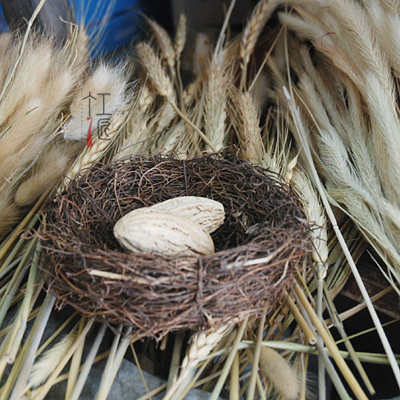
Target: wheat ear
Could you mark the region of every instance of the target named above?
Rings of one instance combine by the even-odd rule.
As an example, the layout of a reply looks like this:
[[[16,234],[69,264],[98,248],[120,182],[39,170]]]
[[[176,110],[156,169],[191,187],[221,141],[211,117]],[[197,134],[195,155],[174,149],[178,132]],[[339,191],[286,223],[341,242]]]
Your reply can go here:
[[[148,73],[151,80],[155,86],[159,94],[167,99],[171,98],[175,98],[175,94],[172,83],[161,64],[160,58],[156,56],[156,55],[150,45],[146,43],[139,43],[137,46],[137,51],[140,58],[144,67]]]
[[[186,43],[187,27],[187,22],[186,18],[184,14],[181,14],[178,22],[174,43],[175,57],[178,61],[179,60]]]
[[[245,69],[254,50],[257,40],[263,29],[268,19],[272,13],[279,3],[278,1],[274,0],[263,0],[258,3],[254,9],[248,22],[243,32],[240,47],[240,56],[242,60],[242,68]]]
[[[152,49],[151,46],[145,43],[138,43],[137,48],[138,54],[142,61],[143,67],[147,70],[150,79],[155,86],[159,94],[165,98],[172,106],[179,117],[184,120],[189,127],[198,133],[201,138],[202,138],[212,151],[216,151],[213,144],[207,136],[190,120],[187,117],[177,106],[174,89],[172,84],[161,64],[161,62]],[[195,141],[195,137],[191,138]]]
[[[239,122],[237,130],[237,134],[240,145],[240,153],[243,158],[249,160],[253,163],[260,165],[263,159],[265,153],[260,125],[259,112],[249,92],[239,92],[237,95],[237,109],[236,111],[238,116]]]
[[[191,343],[187,351],[187,354],[183,360],[181,366],[182,369],[178,378],[171,387],[163,400],[169,400],[175,398],[179,395],[178,390],[180,392],[185,389],[182,384],[189,381],[194,373],[196,366],[207,357],[227,333],[232,329],[232,325],[225,325],[216,330],[211,329],[207,331],[201,331],[194,334],[191,339]]]
[[[212,151],[219,151],[224,147],[226,142],[225,125],[227,114],[226,110],[228,93],[231,84],[230,79],[231,76],[224,66],[223,52],[221,51],[213,60],[207,70],[207,80],[205,98],[204,125],[204,130],[212,145]]]
[[[175,52],[174,47],[168,34],[165,29],[158,24],[154,21],[150,19],[147,19],[148,24],[149,24],[158,43],[163,58],[170,69],[171,72],[174,72],[175,62]]]

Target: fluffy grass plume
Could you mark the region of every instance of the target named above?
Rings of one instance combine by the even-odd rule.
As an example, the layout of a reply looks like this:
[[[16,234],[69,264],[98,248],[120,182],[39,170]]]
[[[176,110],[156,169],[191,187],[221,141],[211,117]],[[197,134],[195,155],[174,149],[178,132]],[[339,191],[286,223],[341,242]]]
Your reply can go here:
[[[260,360],[259,362],[260,368],[265,377],[269,381],[285,400],[296,400],[299,398],[300,390],[300,383],[295,370],[279,353],[265,346],[261,346],[260,353]]]
[[[65,356],[76,338],[76,334],[68,334],[55,345],[51,349],[47,350],[33,366],[31,371],[28,381],[29,386],[34,388],[39,386],[47,380],[47,379],[54,371]]]
[[[34,160],[47,143],[56,126],[56,124],[48,125],[49,119],[59,114],[65,107],[77,82],[78,72],[73,66],[67,65],[63,62],[63,53],[59,50],[54,49],[50,40],[41,40],[33,38],[28,42],[20,64],[16,71],[13,79],[0,102],[0,106],[2,123],[0,129],[0,170],[3,178],[10,180],[20,167]],[[8,51],[12,58],[13,47],[18,47],[19,42],[12,44]],[[42,66],[33,68],[38,65]]]
[[[36,174],[38,166],[46,164],[43,159],[56,142],[63,115],[68,114],[68,106],[82,71],[82,67],[75,65],[67,50],[72,51],[68,44],[62,48],[54,47],[51,38],[31,35],[26,42],[18,64],[15,69],[13,67],[22,43],[22,37],[12,37],[8,34],[1,34],[0,39],[0,52],[7,56],[2,58],[1,78],[0,119],[0,188],[2,195],[2,203],[8,205],[2,208],[2,217],[0,223],[0,237],[4,236],[8,231],[27,210],[21,207],[31,204],[57,180],[55,176],[57,170],[59,180],[67,164],[67,158],[72,157],[76,147],[71,153],[70,149],[65,148],[67,156],[61,154],[51,174],[42,173]],[[26,182],[19,193],[16,202],[14,197],[21,184],[37,174],[30,182],[31,186]],[[31,192],[33,198],[28,198]]]
[[[96,130],[100,122],[107,119],[122,108],[125,103],[126,83],[122,67],[112,68],[104,64],[100,64],[95,70],[80,86],[77,90],[70,106],[70,113],[71,117],[64,127],[64,138],[67,140],[86,140],[88,136],[89,127],[92,127],[93,132]]]

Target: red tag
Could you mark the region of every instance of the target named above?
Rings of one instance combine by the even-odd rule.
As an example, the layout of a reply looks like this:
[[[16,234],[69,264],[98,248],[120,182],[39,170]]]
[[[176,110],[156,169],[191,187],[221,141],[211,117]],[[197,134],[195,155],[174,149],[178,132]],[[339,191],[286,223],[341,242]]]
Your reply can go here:
[[[88,131],[87,140],[87,147],[89,148],[93,146],[92,139],[91,130],[92,132],[92,126],[93,118],[91,117],[87,117],[87,120],[90,120],[90,123]]]

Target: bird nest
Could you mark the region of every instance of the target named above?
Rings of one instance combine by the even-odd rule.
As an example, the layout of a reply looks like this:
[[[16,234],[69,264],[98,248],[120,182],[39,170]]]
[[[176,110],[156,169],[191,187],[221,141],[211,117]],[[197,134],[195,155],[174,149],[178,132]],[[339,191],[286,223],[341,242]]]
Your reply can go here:
[[[132,325],[137,333],[148,336],[157,335],[161,337],[171,331],[213,326],[238,321],[248,316],[258,314],[276,305],[293,283],[296,270],[301,265],[309,248],[309,230],[299,202],[294,193],[279,175],[233,157],[226,160],[211,154],[184,161],[160,156],[150,157],[137,157],[97,166],[71,182],[64,192],[57,196],[42,216],[43,225],[40,235],[42,248],[41,263],[47,280],[58,299],[59,306],[69,304],[86,316],[93,316],[110,324]],[[150,253],[130,254],[119,245],[113,234],[114,223],[128,212],[139,207],[145,207],[179,196],[202,196],[221,202],[225,208],[226,216],[224,224],[212,234],[216,250],[214,254],[202,257],[188,256],[167,257]]]

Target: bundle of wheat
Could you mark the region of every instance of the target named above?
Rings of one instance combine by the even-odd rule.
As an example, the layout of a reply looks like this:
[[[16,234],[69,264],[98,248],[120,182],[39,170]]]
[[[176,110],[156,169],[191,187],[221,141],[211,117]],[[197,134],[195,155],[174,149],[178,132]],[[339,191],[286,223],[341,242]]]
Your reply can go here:
[[[44,283],[38,271],[39,238],[17,240],[21,227],[35,227],[43,196],[0,249],[2,288],[0,318],[2,323],[13,301],[21,303],[16,318],[2,334],[7,335],[0,349],[0,375],[18,354],[0,399],[17,399],[27,393],[37,400],[45,397],[70,359],[66,398],[78,400],[108,325],[103,323],[78,375],[86,337],[94,325],[94,314],[100,313],[100,320],[131,325],[114,328],[115,335],[96,399],[105,400],[128,347],[136,359],[134,342],[144,334],[164,336],[160,348],[165,349],[174,339],[174,356],[161,358],[169,373],[167,399],[182,399],[196,382],[212,392],[213,400],[225,389],[234,400],[243,397],[264,399],[275,390],[288,399],[306,399],[309,353],[319,352],[319,399],[325,399],[325,368],[342,398],[350,398],[327,352],[326,347],[357,399],[367,399],[360,385],[350,371],[328,330],[335,325],[370,394],[375,393],[360,361],[387,362],[385,356],[358,354],[351,345],[333,301],[350,275],[349,268],[367,247],[358,232],[348,220],[340,230],[334,225],[341,246],[326,221],[325,210],[314,187],[319,182],[306,151],[312,147],[315,163],[329,193],[347,212],[390,264],[397,265],[396,153],[398,149],[396,104],[398,15],[396,7],[386,2],[373,1],[361,4],[351,0],[324,2],[292,0],[290,9],[281,2],[261,0],[255,8],[241,36],[225,41],[233,0],[226,12],[227,17],[215,47],[204,33],[196,38],[191,65],[192,81],[184,85],[181,78],[181,58],[186,38],[185,18],[181,16],[174,42],[156,22],[148,20],[153,40],[137,45],[137,82],[126,99],[126,67],[85,69],[87,43],[82,30],[74,33],[55,74],[78,72],[66,98],[47,120],[52,146],[25,171],[26,161],[14,164],[25,173],[5,196],[9,201],[0,212],[28,211],[28,205],[67,171],[69,178],[46,213],[42,213],[43,226],[37,231],[44,249],[41,265],[61,304],[73,304],[86,315],[73,329],[59,328],[68,334],[39,360],[29,376],[34,360],[51,340],[36,352],[55,299],[50,289],[37,317],[34,305]],[[112,223],[131,209],[189,193],[221,200],[229,214],[224,226],[214,234],[218,253],[202,257],[162,257],[152,254],[125,254],[112,235]],[[101,121],[79,117],[85,97],[110,91],[115,94],[96,104],[96,114],[104,110],[114,114],[105,132],[94,133],[89,147],[88,132]],[[224,151],[218,157],[203,155],[233,144],[237,146],[237,155],[253,165],[231,158]],[[30,107],[4,127],[4,137],[16,126],[36,114]],[[164,334],[180,328],[195,328],[182,361],[183,334]],[[36,318],[34,328],[21,347],[27,318]],[[57,158],[59,144],[71,145],[71,156]],[[313,250],[305,259],[306,238],[296,234],[309,232]],[[109,164],[95,164],[104,157],[122,160]],[[274,227],[253,226],[268,219]],[[309,131],[312,140],[304,140],[300,134]],[[272,201],[266,191],[267,186],[277,197]],[[285,231],[277,240],[276,230],[283,226]],[[160,152],[177,156],[172,158],[159,157]],[[293,271],[303,256],[305,265]],[[34,142],[37,134],[20,143]],[[146,342],[154,352],[155,340]],[[29,194],[29,187],[37,189],[35,196]],[[331,319],[324,319],[324,310],[329,311]],[[165,389],[163,385],[145,399]],[[67,167],[81,150],[72,168]],[[20,158],[28,157],[25,146]],[[58,165],[50,174],[48,165]],[[2,94],[0,107],[7,105]],[[267,25],[274,12],[273,25]],[[11,80],[4,87],[18,84]],[[125,159],[138,153],[141,157]],[[280,354],[266,347],[282,350]]]

